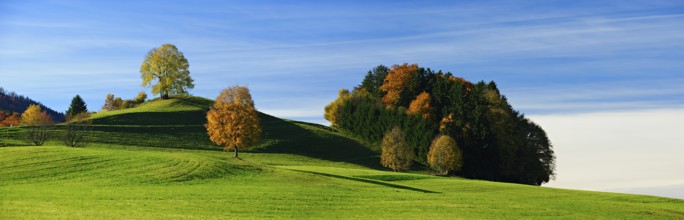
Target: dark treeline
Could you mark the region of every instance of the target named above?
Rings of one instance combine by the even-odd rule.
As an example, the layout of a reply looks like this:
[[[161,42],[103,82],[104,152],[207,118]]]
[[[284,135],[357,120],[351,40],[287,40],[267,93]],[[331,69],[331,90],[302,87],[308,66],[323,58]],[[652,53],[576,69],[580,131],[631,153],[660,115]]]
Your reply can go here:
[[[21,114],[32,104],[40,106],[42,110],[46,111],[49,116],[56,122],[60,122],[64,121],[64,114],[53,110],[45,106],[39,102],[37,102],[29,98],[4,89],[5,88],[0,87],[0,110],[5,111],[9,113],[15,112]]]
[[[409,144],[414,147],[418,162],[425,164],[430,145],[433,139],[441,134],[453,137],[463,151],[463,166],[458,175],[470,178],[538,185],[547,182],[554,177],[554,153],[544,130],[514,109],[500,92],[494,82],[479,82],[474,84],[451,74],[419,67],[415,64],[411,65],[403,64],[388,68],[381,65],[369,71],[362,83],[351,92],[344,89],[340,91],[338,99],[327,106],[325,118],[338,128],[349,132],[374,146],[379,146],[384,133],[395,126],[401,127]]]

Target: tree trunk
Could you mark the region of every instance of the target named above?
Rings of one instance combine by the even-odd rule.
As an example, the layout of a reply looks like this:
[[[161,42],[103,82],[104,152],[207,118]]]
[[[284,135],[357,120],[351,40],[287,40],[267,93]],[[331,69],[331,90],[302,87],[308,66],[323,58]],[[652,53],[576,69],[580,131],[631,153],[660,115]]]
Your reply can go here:
[[[168,92],[163,92],[162,97],[161,95],[162,100],[170,99],[169,98]]]
[[[235,147],[235,151],[234,158],[238,158],[238,149],[239,148]]]

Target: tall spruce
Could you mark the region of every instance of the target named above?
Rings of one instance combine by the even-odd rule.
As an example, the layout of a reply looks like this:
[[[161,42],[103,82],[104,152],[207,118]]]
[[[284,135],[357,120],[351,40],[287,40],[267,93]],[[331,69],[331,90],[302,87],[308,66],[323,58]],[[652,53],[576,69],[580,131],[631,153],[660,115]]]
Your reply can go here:
[[[76,115],[87,112],[87,106],[83,99],[78,95],[76,95],[72,100],[70,105],[67,111],[66,110],[66,115],[67,119],[71,119],[75,117]]]

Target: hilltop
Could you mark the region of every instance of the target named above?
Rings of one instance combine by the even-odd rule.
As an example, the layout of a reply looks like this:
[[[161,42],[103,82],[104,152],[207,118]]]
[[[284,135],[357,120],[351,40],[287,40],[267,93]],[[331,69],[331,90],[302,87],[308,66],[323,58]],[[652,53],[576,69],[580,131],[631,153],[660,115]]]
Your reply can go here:
[[[654,219],[684,218],[684,201],[670,198],[568,190],[429,175],[419,168],[409,173],[389,172],[379,167],[378,153],[360,142],[328,127],[278,118],[261,113],[260,117],[264,133],[262,144],[241,155],[242,159],[231,159],[232,154],[221,152],[222,148],[211,143],[206,136],[204,115],[213,101],[198,97],[183,97],[166,100],[153,100],[135,108],[99,113],[92,116],[93,126],[88,135],[91,143],[86,148],[69,148],[54,140],[44,147],[20,146],[23,128],[1,128],[0,135],[5,146],[0,149],[0,215],[2,219],[49,218],[90,219],[95,218],[298,218],[381,218],[404,219],[449,218],[589,218]]]

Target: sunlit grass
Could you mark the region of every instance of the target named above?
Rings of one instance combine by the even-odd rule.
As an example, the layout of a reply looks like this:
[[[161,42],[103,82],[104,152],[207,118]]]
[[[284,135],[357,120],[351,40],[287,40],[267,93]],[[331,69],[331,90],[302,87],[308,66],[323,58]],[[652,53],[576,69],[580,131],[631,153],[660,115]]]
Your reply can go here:
[[[568,190],[428,175],[421,167],[408,173],[390,172],[380,167],[378,154],[358,142],[324,127],[278,119],[267,115],[261,115],[265,140],[255,149],[240,154],[240,160],[208,141],[203,129],[202,106],[211,102],[198,98],[189,98],[178,104],[178,100],[153,101],[135,109],[108,112],[109,116],[95,116],[96,123],[88,134],[91,143],[86,148],[67,148],[54,139],[48,146],[22,146],[22,128],[0,128],[0,141],[5,147],[0,147],[0,219],[34,219],[55,218],[78,219],[149,219],[189,218],[202,219],[229,218],[390,219],[550,218],[590,219],[599,218],[632,219],[684,219],[684,200],[656,197]],[[196,116],[179,120],[149,113],[164,112],[171,114],[195,111]],[[134,114],[146,115],[144,120]]]

